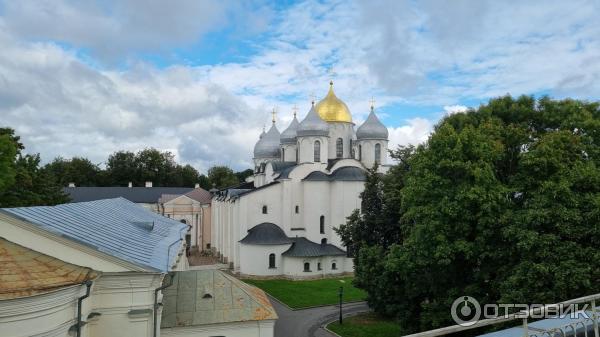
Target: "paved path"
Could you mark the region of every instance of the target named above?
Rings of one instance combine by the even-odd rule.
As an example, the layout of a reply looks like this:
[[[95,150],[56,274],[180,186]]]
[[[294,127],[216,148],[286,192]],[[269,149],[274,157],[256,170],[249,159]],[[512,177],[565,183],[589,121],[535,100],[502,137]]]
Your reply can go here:
[[[327,323],[339,317],[339,306],[327,306],[293,311],[270,296],[269,297],[279,317],[275,325],[275,337],[332,337],[334,335],[321,328]],[[344,317],[352,315],[361,312],[365,312],[369,310],[366,302],[357,302],[353,303],[347,303],[343,304],[342,311]]]

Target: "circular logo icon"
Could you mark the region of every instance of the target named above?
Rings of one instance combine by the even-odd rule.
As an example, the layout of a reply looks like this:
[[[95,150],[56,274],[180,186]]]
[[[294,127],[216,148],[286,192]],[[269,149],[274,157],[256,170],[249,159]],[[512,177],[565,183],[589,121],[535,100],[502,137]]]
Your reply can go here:
[[[481,315],[481,308],[479,302],[475,298],[468,296],[461,296],[454,301],[451,307],[451,314],[453,319],[458,325],[465,326],[470,326],[476,323],[479,319]]]

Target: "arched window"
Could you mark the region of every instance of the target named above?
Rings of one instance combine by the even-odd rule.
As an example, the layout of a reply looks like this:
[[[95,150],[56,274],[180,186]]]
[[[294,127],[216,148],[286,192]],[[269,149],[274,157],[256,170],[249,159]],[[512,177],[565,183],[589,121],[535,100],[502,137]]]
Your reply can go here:
[[[358,160],[362,160],[362,145],[359,145],[358,148]]]
[[[343,140],[342,138],[338,138],[336,141],[336,158],[342,158],[343,156]]]
[[[325,233],[325,227],[324,229],[325,223],[325,218],[322,214],[322,216],[320,216],[320,233],[323,234]]]
[[[304,270],[302,271],[306,272],[310,272],[310,264],[309,262],[305,262],[304,265]]]
[[[324,238],[321,240],[321,244],[327,244],[327,240],[328,239]]]
[[[295,157],[296,155],[295,160],[297,164],[298,162],[298,149],[296,149],[295,152]]]
[[[274,269],[272,268],[276,268],[276,259],[275,254],[271,253],[270,255],[269,253],[269,268]]]
[[[381,161],[381,146],[378,142],[376,145],[375,143],[375,162],[379,164]]]
[[[268,212],[267,206],[265,205],[263,206],[262,207],[262,214],[267,214]]]
[[[322,270],[321,263],[319,263],[321,262],[317,263],[317,270]]]
[[[281,152],[281,160],[284,161],[285,161],[285,149],[282,149]]]
[[[314,162],[320,162],[320,141],[318,140],[317,139],[314,143]]]
[[[299,212],[299,207],[297,204],[295,207],[295,213],[298,214]]]
[[[335,262],[333,262],[332,265],[331,269],[333,270],[337,270],[337,266]]]

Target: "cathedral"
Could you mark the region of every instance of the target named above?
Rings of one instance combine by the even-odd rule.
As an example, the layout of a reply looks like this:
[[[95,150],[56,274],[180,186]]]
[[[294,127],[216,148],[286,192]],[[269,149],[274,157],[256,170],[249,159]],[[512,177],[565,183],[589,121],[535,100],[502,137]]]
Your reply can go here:
[[[273,117],[273,124],[267,132],[262,132],[254,148],[254,174],[243,184],[219,191],[212,199],[212,244],[222,261],[229,263],[235,273],[245,276],[301,278],[313,278],[353,272],[353,263],[334,228],[339,227],[354,210],[360,208],[360,193],[364,189],[365,171],[378,163],[380,172],[388,169],[387,161],[388,131],[375,114],[373,105],[366,121],[356,129],[348,106],[335,95],[332,81],[326,96],[319,103],[312,102],[310,110],[302,120],[298,121],[295,114],[289,126],[280,134]]]

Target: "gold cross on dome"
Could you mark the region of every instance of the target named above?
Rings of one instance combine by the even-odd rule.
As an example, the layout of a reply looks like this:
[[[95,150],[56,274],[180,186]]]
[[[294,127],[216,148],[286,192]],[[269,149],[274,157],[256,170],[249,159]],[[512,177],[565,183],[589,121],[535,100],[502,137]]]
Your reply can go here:
[[[273,107],[272,112],[272,123],[275,124],[276,122],[276,109],[277,108]]]

